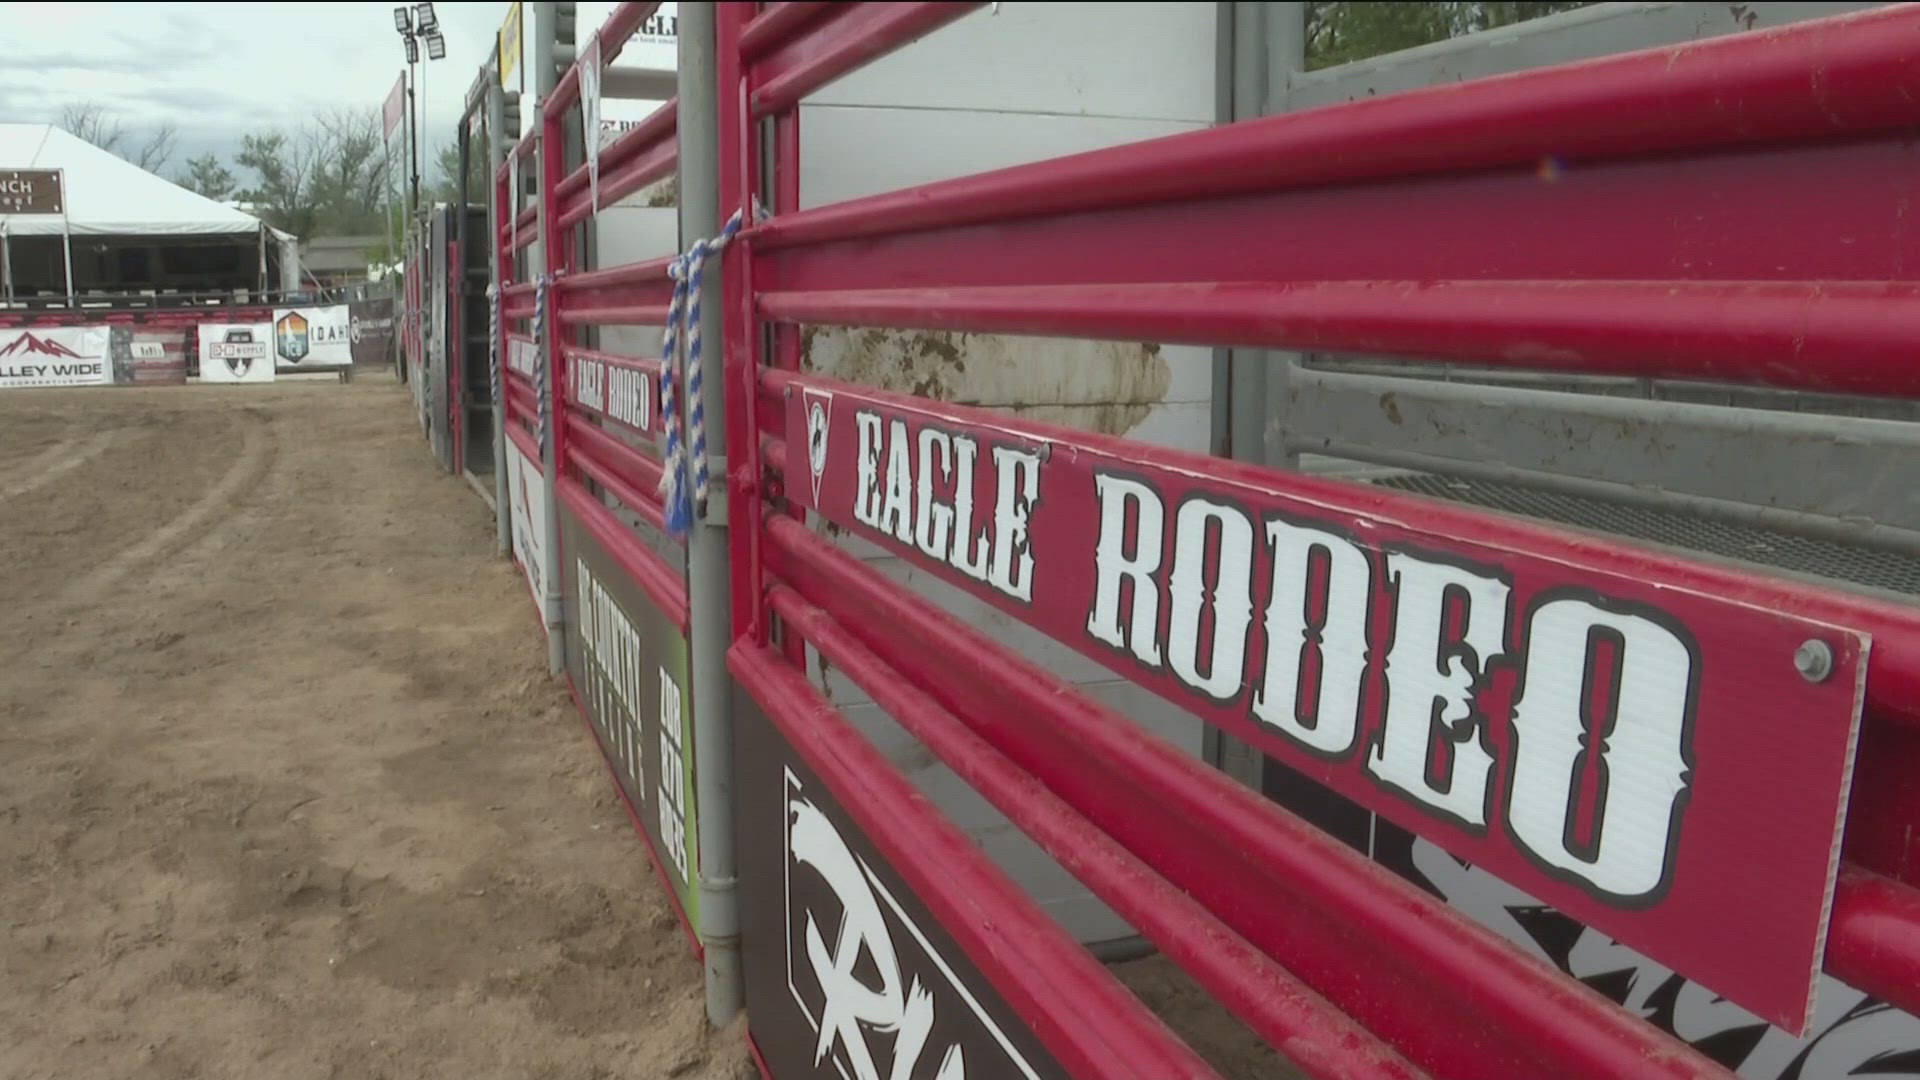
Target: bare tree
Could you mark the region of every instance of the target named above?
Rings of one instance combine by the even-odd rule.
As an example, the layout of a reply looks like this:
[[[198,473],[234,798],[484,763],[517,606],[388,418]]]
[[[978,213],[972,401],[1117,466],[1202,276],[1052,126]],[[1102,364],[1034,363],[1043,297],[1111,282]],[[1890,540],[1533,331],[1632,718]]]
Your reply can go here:
[[[176,126],[171,122],[166,122],[154,129],[146,140],[133,147],[123,156],[141,168],[156,174],[170,162],[174,156],[177,132]]]
[[[174,155],[177,133],[176,126],[169,121],[152,130],[147,138],[142,141],[100,103],[90,101],[70,104],[61,110],[59,127],[148,171],[157,172],[168,164]]]
[[[61,111],[59,126],[70,133],[104,150],[118,154],[127,137],[124,125],[112,117],[100,103],[89,101],[66,105]]]

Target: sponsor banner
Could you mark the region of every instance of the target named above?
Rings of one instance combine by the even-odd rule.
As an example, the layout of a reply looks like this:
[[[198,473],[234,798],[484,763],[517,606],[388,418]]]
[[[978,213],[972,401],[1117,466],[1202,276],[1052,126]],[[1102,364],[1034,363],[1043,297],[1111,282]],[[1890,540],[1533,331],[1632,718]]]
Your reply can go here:
[[[590,133],[586,156],[589,175],[590,206],[595,217],[598,212],[599,159],[603,141],[601,134],[601,53],[600,40],[596,32],[582,52],[579,77],[584,131]]]
[[[352,362],[357,365],[387,364],[391,359],[395,328],[395,304],[391,297],[349,302],[348,306],[348,332]]]
[[[1796,1037],[1599,931],[1584,926],[1489,873],[1452,857],[1439,848],[1270,762],[1262,786],[1267,795],[1516,945],[1700,1051],[1746,1080],[1810,1080],[1817,1077],[1920,1077],[1920,1020],[1822,974],[1815,1017],[1804,1036]]]
[[[499,32],[497,68],[502,89],[517,89],[519,84],[515,80],[522,52],[523,4],[516,1],[510,5]],[[520,132],[509,132],[508,139],[518,139]]]
[[[542,576],[544,565],[544,526],[546,507],[544,482],[538,457],[530,458],[517,440],[509,436],[506,445],[506,466],[508,470],[512,553],[526,576],[536,609],[544,610],[544,585]]]
[[[956,1080],[963,1077],[1034,1080],[1067,1076],[804,762],[748,694],[734,693],[736,789],[739,795],[738,850],[747,1013],[754,1042],[774,1076],[826,1080]]]
[[[536,345],[531,338],[510,333],[507,337],[507,364],[509,369],[537,386],[539,375],[539,353]]]
[[[693,793],[691,711],[687,640],[670,618],[653,603],[563,502],[560,512],[564,564],[568,674],[626,795],[647,834],[657,860],[670,880],[689,925],[697,925],[697,837]]]
[[[81,326],[77,327],[38,327],[0,330],[0,389],[75,386],[108,385],[113,381],[109,355],[109,329],[105,326]]]
[[[55,169],[44,170],[27,169],[23,170],[0,170],[0,214],[45,215],[65,214],[63,170]]]
[[[1529,551],[1426,530],[1366,489],[1313,484],[1311,497],[1289,495],[1287,475],[1006,420],[980,411],[932,408],[903,398],[802,379],[789,396],[788,431],[805,436],[804,478],[789,478],[790,497],[947,578],[1326,786],[1792,1031],[1807,1023],[1822,954],[1858,723],[1867,644],[1865,636],[1795,616],[1662,584],[1644,561]],[[1831,653],[1832,674],[1816,683],[1797,672],[1793,657],[1809,641]]]
[[[635,33],[632,40],[638,43],[669,46],[677,44],[677,3],[665,3],[643,21]]]
[[[403,71],[396,77],[396,81],[383,104],[383,144],[391,144],[395,133],[405,114],[405,72]]]
[[[201,323],[198,329],[199,373],[202,383],[258,383],[274,381],[275,369],[271,339],[275,324],[268,322],[245,324]]]
[[[659,406],[656,390],[657,372],[636,362],[617,362],[575,354],[567,366],[566,389],[569,401],[641,435],[652,436],[658,429],[656,419]]]
[[[333,369],[351,366],[353,362],[349,306],[344,303],[319,307],[281,308],[274,311],[273,340],[275,364],[280,372]]]
[[[187,382],[184,328],[116,325],[110,328],[109,348],[112,364],[112,382],[123,385],[179,385]]]

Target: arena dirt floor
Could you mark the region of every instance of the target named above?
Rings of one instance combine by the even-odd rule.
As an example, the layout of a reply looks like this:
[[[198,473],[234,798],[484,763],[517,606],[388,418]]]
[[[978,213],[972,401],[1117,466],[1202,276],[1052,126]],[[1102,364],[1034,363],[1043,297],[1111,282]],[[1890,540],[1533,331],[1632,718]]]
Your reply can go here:
[[[379,373],[347,384],[22,391],[0,395],[0,1002],[0,1077],[170,1080],[483,1077],[732,1080],[753,1075],[739,1030],[708,1032],[698,969],[584,729],[546,664],[524,583],[495,553],[492,517],[470,487],[436,470],[402,388]],[[1231,1076],[1274,1076],[1272,1058],[1155,960],[1126,966],[1126,977]]]

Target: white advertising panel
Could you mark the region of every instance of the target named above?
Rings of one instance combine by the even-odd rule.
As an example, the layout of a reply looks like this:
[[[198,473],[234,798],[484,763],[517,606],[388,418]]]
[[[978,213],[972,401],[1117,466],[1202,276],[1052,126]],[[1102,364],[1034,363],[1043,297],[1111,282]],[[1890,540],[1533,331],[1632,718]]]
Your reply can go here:
[[[525,574],[536,606],[543,604],[544,533],[546,509],[543,475],[537,460],[530,459],[515,440],[508,438],[506,445],[506,465],[508,469],[512,552]]]
[[[200,381],[207,383],[261,383],[273,381],[275,373],[271,340],[274,324],[267,322],[242,324],[204,323],[199,326]]]
[[[112,374],[108,356],[109,330],[104,326],[24,328],[0,330],[0,389],[13,388],[106,385],[112,382]]]
[[[275,366],[281,372],[349,367],[353,363],[350,309],[346,304],[316,307],[286,308],[275,309],[272,340]]]

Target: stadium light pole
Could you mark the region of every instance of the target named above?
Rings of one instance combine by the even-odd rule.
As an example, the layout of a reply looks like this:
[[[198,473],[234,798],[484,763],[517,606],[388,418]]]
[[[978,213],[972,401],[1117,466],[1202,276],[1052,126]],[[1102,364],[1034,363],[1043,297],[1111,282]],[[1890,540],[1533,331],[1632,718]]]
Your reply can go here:
[[[410,6],[404,5],[393,8],[394,25],[403,40],[409,75],[408,82],[409,157],[410,179],[409,218],[417,218],[420,207],[420,174],[424,152],[424,140],[420,133],[420,122],[426,107],[423,87],[418,80],[425,75],[426,65],[420,58],[421,41],[425,43],[428,61],[443,59],[446,55],[446,46],[432,2],[422,2]]]

